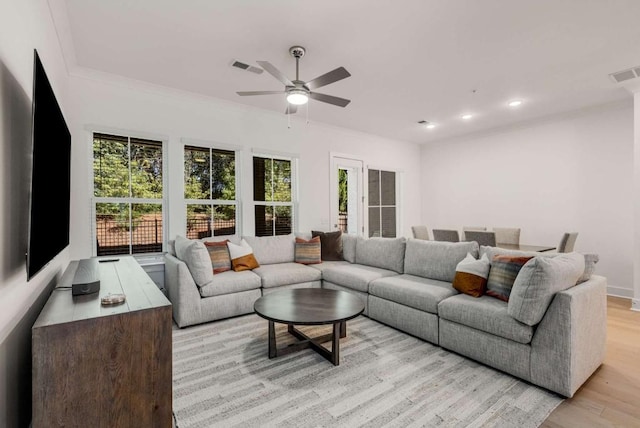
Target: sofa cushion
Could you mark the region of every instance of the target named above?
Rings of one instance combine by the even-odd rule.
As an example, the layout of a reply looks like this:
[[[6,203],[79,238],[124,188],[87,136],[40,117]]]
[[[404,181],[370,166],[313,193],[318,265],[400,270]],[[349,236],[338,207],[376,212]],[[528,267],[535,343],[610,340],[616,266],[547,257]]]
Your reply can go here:
[[[356,244],[358,239],[358,235],[343,233],[342,235],[343,255],[343,259],[351,263],[356,263]]]
[[[392,270],[398,273],[403,273],[404,267],[404,258],[406,238],[402,237],[398,238],[371,238],[367,239],[359,237],[356,244],[355,262],[360,264],[390,270]]]
[[[321,242],[320,237],[315,237],[309,240],[296,237],[295,240],[295,262],[302,264],[318,264],[322,262],[321,257]]]
[[[222,241],[205,241],[204,243],[209,255],[213,269],[214,275],[220,273],[231,270],[231,260],[227,244],[228,240],[224,240]]]
[[[346,261],[326,261],[328,262],[323,262],[319,264],[315,264],[309,265],[309,266],[322,272],[323,272],[327,269],[334,267],[341,266],[349,266],[352,264]]]
[[[487,283],[486,295],[508,302],[513,285],[517,276],[521,269],[532,257],[499,255],[494,257],[491,261],[491,267]]]
[[[585,259],[583,255],[576,253],[565,253],[552,258],[536,257],[532,259],[523,266],[514,282],[508,305],[508,313],[517,320],[531,326],[538,324],[542,319],[556,292],[567,289],[575,285],[585,269]]]
[[[295,258],[295,238],[293,234],[274,236],[262,237],[254,237],[246,236],[244,238],[253,249],[253,252],[257,260],[260,265],[269,264],[294,262]]]
[[[234,293],[255,289],[259,289],[261,285],[261,281],[259,276],[248,270],[239,272],[227,271],[214,275],[214,278],[211,282],[200,288],[200,294],[203,298],[208,297]]]
[[[298,263],[293,262],[289,263],[282,263],[266,265],[262,265],[258,268],[252,271],[261,278],[263,288],[269,288],[287,285],[321,280],[323,274],[318,270]]]
[[[439,302],[448,297],[458,294],[458,292],[452,287],[451,283],[407,274],[393,276],[377,279],[373,281],[369,284],[369,293],[378,297],[430,313],[437,314]]]
[[[181,236],[176,236],[175,245],[175,249],[177,258],[185,262],[197,286],[204,286],[213,280],[213,271],[209,254],[203,242],[196,240],[191,240]]]
[[[255,258],[251,246],[243,239],[239,246],[231,242],[227,242],[227,247],[228,245],[233,270],[237,272],[254,269],[260,266]]]
[[[452,284],[454,289],[474,297],[479,297],[485,293],[486,289],[487,280],[490,268],[490,263],[485,253],[478,261],[469,252],[466,257],[457,265],[454,279]]]
[[[322,275],[323,279],[329,282],[362,292],[368,292],[370,282],[380,278],[397,275],[394,271],[358,264],[343,265],[335,266],[323,270]]]
[[[508,314],[508,303],[488,296],[476,298],[465,294],[460,294],[441,301],[438,307],[438,313],[441,318],[498,336],[524,344],[530,343],[534,332],[534,328],[516,320]]]
[[[321,242],[321,257],[322,261],[339,261],[344,259],[343,254],[342,233],[340,230],[332,232],[312,231],[312,237],[319,237]]]
[[[471,242],[457,242],[457,243],[438,241],[430,241],[414,239],[408,239],[406,246],[406,250],[404,264],[404,273],[444,281],[452,282],[455,276],[456,268],[459,262],[463,260],[468,252],[474,257],[478,257],[478,245],[475,241]]]

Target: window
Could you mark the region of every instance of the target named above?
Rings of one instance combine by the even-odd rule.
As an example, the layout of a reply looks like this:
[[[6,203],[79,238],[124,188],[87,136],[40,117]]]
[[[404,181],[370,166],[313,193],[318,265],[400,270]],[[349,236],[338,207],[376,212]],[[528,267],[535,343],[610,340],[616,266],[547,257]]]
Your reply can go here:
[[[161,252],[163,239],[163,142],[121,136],[93,133],[93,170],[95,227],[94,231],[97,255],[127,254]]]
[[[391,171],[385,171],[373,169],[368,169],[368,223],[369,237],[396,237],[397,230],[396,221],[397,216],[396,195],[396,173]]]
[[[238,206],[236,184],[236,152],[234,151],[192,146],[184,146],[184,197],[186,202],[187,220],[187,227],[186,234],[189,239],[200,239],[206,237],[222,235],[232,235],[237,233]]]
[[[285,235],[293,232],[294,207],[294,185],[293,163],[292,159],[277,158],[264,156],[253,156],[253,177],[255,212],[255,236],[262,236]]]

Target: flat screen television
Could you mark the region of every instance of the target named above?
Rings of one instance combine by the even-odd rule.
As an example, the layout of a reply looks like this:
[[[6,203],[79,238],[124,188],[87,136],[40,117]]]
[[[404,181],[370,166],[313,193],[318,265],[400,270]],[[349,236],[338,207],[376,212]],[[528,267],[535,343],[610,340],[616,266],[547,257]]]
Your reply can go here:
[[[34,50],[32,109],[32,159],[31,182],[29,201],[29,218],[27,260],[26,264],[28,279],[30,279],[46,266],[53,258],[69,245],[70,193],[71,135],[44,68],[37,51]]]

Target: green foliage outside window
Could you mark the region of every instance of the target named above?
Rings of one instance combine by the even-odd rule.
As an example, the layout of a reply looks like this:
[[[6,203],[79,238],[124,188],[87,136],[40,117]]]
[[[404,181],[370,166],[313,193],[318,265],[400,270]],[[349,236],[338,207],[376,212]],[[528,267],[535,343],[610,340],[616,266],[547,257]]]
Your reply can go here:
[[[102,198],[129,198],[162,199],[163,186],[162,167],[162,142],[152,141],[100,134],[94,134],[93,147],[94,196]],[[101,204],[100,216],[114,216],[118,220],[128,223],[129,211],[122,209],[121,204]],[[133,204],[131,214],[132,220],[137,219],[144,214],[156,213],[158,208],[152,204]]]
[[[348,175],[346,170],[340,169],[338,171],[338,180],[339,202],[339,213],[347,213],[347,203],[348,199],[347,188],[347,181]]]

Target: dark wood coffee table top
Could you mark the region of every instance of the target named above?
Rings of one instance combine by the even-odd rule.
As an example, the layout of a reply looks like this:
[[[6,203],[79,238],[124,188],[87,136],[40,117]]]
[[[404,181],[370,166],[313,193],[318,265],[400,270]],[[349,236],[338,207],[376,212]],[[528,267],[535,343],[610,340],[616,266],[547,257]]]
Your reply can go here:
[[[303,288],[301,289],[292,289],[279,291],[267,294],[257,300],[254,305],[255,312],[263,318],[280,323],[300,325],[313,325],[330,324],[355,318],[364,311],[364,304],[360,298],[350,293],[342,291],[316,288]]]

